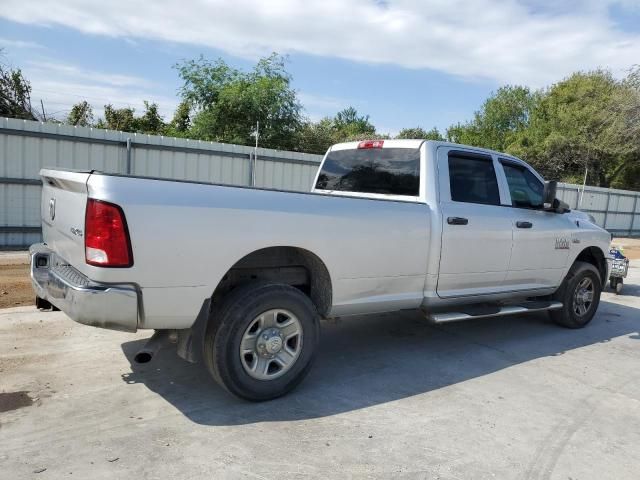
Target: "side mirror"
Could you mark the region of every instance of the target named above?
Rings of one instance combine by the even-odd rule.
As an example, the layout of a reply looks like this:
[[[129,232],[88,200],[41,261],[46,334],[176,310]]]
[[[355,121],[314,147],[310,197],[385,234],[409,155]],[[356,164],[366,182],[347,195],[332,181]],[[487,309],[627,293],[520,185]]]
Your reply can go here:
[[[552,211],[561,214],[566,213],[570,211],[569,205],[562,201],[557,198],[557,181],[549,181],[545,183],[543,195],[544,209],[548,211]]]
[[[544,186],[543,197],[543,202],[545,206],[554,207],[554,200],[556,200],[557,190],[557,181],[547,181]]]

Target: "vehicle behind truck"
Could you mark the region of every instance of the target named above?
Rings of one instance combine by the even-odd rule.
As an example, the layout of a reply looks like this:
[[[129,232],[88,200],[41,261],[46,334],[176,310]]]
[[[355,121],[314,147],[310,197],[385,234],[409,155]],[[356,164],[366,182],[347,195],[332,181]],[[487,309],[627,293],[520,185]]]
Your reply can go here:
[[[234,395],[256,401],[272,399],[293,389],[308,372],[320,347],[320,319],[412,309],[422,311],[428,321],[437,323],[545,310],[561,326],[578,329],[588,324],[596,313],[603,285],[609,277],[610,235],[580,212],[573,212],[556,197],[555,182],[547,182],[524,161],[502,153],[444,142],[416,140],[373,140],[332,145],[323,159],[310,192],[295,192],[109,174],[96,171],[41,170],[43,243],[31,246],[31,274],[39,308],[60,308],[73,320],[88,325],[133,332],[139,329],[156,330],[146,346],[135,356],[138,361],[149,361],[161,346],[174,345],[180,358],[205,364],[214,380]]]

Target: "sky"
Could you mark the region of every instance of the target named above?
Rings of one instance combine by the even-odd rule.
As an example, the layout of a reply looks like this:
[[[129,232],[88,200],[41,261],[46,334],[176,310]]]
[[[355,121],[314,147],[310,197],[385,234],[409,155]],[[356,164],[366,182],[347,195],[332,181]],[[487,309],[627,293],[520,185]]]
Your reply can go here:
[[[0,0],[0,48],[4,49],[2,62],[21,69],[33,85],[32,104],[44,103],[46,113],[62,118],[74,103],[87,99],[99,117],[105,103],[143,110],[143,99],[158,103],[165,119],[169,120],[179,99],[180,80],[173,64],[202,55],[212,59],[220,57],[237,68],[250,69],[259,58],[274,51],[288,56],[287,67],[309,120],[317,120],[352,105],[368,116],[379,132],[395,134],[403,127],[438,128],[442,131],[455,122],[469,120],[491,92],[506,84],[526,85],[533,89],[545,87],[578,70],[609,68],[616,77],[623,77],[631,66],[640,63],[640,0],[181,0],[114,0],[98,2],[83,0]]]

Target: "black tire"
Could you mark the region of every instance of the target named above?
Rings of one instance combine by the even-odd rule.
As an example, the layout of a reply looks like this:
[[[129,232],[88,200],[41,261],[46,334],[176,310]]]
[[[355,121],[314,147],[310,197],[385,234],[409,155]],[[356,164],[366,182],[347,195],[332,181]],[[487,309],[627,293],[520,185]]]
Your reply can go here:
[[[214,380],[232,394],[250,401],[265,401],[282,396],[298,385],[308,373],[312,365],[319,338],[319,317],[315,307],[308,297],[296,288],[282,284],[248,284],[235,289],[224,299],[219,308],[214,309],[210,317],[205,336],[204,351],[205,363]],[[303,334],[300,350],[297,359],[283,375],[269,380],[258,380],[248,374],[241,360],[240,343],[247,329],[257,316],[271,309],[285,309],[293,313],[301,324]]]
[[[622,278],[618,278],[615,287],[615,291],[616,295],[620,295],[622,293],[623,285],[624,285],[623,280]]]
[[[549,312],[552,320],[563,327],[575,329],[584,327],[591,321],[597,310],[599,303],[603,284],[598,271],[593,265],[585,262],[578,261],[573,264],[559,289],[553,294],[553,299],[563,303],[563,308],[558,310],[553,310]],[[574,302],[575,297],[580,285],[586,279],[591,280],[593,287],[593,298],[584,314],[579,314],[576,310],[576,306]]]

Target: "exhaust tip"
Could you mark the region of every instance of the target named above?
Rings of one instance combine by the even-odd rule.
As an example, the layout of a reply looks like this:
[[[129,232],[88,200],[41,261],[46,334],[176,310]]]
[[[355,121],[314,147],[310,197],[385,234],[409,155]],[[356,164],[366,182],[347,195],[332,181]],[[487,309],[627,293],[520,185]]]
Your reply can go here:
[[[137,363],[142,364],[147,363],[151,361],[153,357],[153,354],[149,352],[143,352],[140,352],[135,355],[134,360]]]

